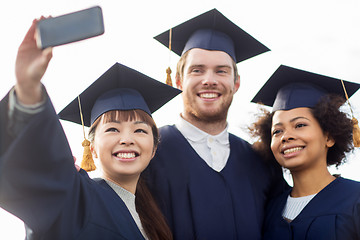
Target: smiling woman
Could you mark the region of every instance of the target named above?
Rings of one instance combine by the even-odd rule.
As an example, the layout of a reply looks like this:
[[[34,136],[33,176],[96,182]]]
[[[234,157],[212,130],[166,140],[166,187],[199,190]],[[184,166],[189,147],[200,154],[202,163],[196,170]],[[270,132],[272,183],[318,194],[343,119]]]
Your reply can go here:
[[[344,91],[339,80],[308,72],[284,66],[280,66],[252,101],[258,101],[273,105],[272,113],[266,112],[253,126],[254,135],[258,135],[261,140],[254,146],[272,162],[274,157],[279,165],[290,170],[294,184],[293,188],[276,198],[269,204],[265,224],[264,239],[289,239],[293,237],[297,239],[351,239],[355,240],[360,238],[360,183],[337,176],[331,175],[328,169],[329,165],[339,165],[345,161],[345,154],[353,150],[353,121],[347,114],[339,110],[346,100]],[[343,81],[351,96],[360,86],[352,83]]]
[[[36,47],[34,33],[38,20],[34,20],[19,49],[16,67],[17,82],[15,86],[0,103],[0,116],[9,116],[1,124],[7,131],[1,131],[0,139],[7,145],[2,149],[0,161],[0,201],[1,207],[23,220],[26,226],[27,239],[173,239],[165,220],[146,187],[140,175],[152,159],[158,143],[158,130],[152,118],[151,114],[179,93],[180,91],[118,63],[114,65],[57,115],[41,80],[52,57],[52,49],[41,50]],[[92,139],[90,149],[93,156],[99,159],[103,170],[102,179],[91,179],[83,169],[77,172],[65,134],[59,121],[59,115],[62,119],[90,126]]]
[[[130,179],[132,175],[138,178],[139,174],[144,170],[149,163],[155,152],[159,139],[157,128],[153,119],[146,113],[140,110],[129,110],[125,111],[111,111],[105,113],[93,123],[89,130],[89,139],[92,144],[92,151],[94,156],[99,159],[103,167],[105,177],[116,182],[117,178],[120,182],[122,178]]]

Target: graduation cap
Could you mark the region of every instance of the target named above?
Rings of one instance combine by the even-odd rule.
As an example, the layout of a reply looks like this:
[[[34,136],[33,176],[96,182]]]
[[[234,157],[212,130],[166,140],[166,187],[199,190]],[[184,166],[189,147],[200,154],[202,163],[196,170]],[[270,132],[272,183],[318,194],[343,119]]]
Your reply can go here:
[[[123,110],[140,109],[145,111],[150,115],[181,92],[180,90],[169,86],[147,76],[135,70],[118,63],[116,63],[110,68],[85,90],[80,95],[82,111],[84,118],[84,125],[89,127],[100,115],[108,111],[115,110]],[[65,107],[59,114],[60,119],[70,121],[75,123],[82,124],[81,119],[79,106],[77,97],[72,102]]]
[[[254,38],[228,19],[216,9],[212,9],[177,26],[155,37],[154,38],[180,56],[187,51],[193,48],[199,48],[209,50],[217,50],[226,52],[233,58],[236,63],[270,50],[268,48]]]
[[[252,100],[252,102],[259,103],[273,107],[273,111],[280,110],[288,110],[300,107],[314,107],[323,96],[327,94],[337,94],[347,99],[345,92],[340,79],[330,77],[302,70],[283,65],[281,65],[273,74]],[[360,84],[346,81],[342,80],[349,98],[359,89]]]
[[[60,119],[65,120],[84,125],[89,127],[100,116],[106,112],[114,110],[126,110],[139,109],[144,111],[150,115],[181,92],[182,91],[162,83],[126,66],[116,63],[102,75],[59,113]],[[86,154],[91,156],[90,150],[85,148],[90,144],[86,138],[82,145],[85,147],[83,159]],[[89,172],[84,165],[80,166]],[[78,103],[81,98],[81,104]]]
[[[335,94],[341,96],[347,100],[360,88],[360,84],[346,81],[306,71],[283,65],[281,65],[273,74],[252,100],[252,102],[263,104],[267,106],[273,107],[272,111],[283,110],[289,110],[301,107],[307,107],[311,108],[315,106],[324,95],[331,94]],[[354,127],[354,131],[358,131],[359,129],[357,124],[357,120],[353,116]],[[360,145],[358,138],[354,132],[354,145]]]

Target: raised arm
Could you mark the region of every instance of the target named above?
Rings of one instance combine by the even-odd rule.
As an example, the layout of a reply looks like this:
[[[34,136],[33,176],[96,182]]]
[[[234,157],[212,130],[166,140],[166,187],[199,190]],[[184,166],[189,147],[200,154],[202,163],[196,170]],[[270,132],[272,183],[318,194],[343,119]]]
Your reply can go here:
[[[36,35],[36,25],[39,20],[35,19],[32,24],[18,50],[15,69],[16,77],[17,83],[16,81],[15,89],[18,100],[23,104],[36,104],[42,100],[42,93],[41,80],[52,57],[52,48],[49,48],[42,50],[37,47],[35,33]],[[41,17],[40,20],[45,18]]]

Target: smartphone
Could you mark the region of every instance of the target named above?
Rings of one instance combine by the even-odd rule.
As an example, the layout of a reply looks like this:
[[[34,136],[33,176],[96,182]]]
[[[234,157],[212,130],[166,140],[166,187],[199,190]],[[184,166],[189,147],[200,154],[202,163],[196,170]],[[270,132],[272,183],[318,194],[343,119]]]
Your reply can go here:
[[[52,47],[74,42],[82,40],[100,35],[104,33],[104,26],[103,19],[102,10],[99,6],[95,6],[90,8],[56,17],[40,20],[37,24],[37,32],[36,39],[38,48],[43,49],[48,47]]]

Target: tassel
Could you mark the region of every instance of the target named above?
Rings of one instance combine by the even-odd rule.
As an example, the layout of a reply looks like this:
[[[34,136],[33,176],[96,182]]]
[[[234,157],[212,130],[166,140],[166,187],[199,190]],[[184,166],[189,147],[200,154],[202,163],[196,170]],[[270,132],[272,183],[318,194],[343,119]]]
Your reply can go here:
[[[353,139],[354,147],[360,147],[360,129],[358,124],[358,120],[354,117],[352,118],[353,126]]]
[[[353,141],[354,147],[360,147],[360,129],[358,123],[358,121],[354,116],[351,105],[350,104],[349,98],[343,81],[341,78],[341,81],[345,95],[346,99],[350,109],[352,115],[353,131]]]
[[[80,98],[78,95],[78,100],[79,106],[80,116],[82,124],[84,137],[84,141],[82,143],[83,148],[84,146],[83,158],[81,164],[81,168],[88,172],[93,171],[96,169],[96,168],[92,155],[90,148],[90,141],[86,139],[85,134],[84,124],[82,111],[81,106]]]
[[[170,65],[166,70],[167,76],[166,80],[166,84],[170,86],[174,86],[172,84],[171,76],[172,70],[171,72]],[[169,32],[169,63],[171,62],[170,60],[171,56],[171,52],[172,36],[172,29],[170,29]]]
[[[174,86],[172,84],[171,74],[172,72],[169,66],[166,70],[167,76],[166,80],[166,84],[170,86]]]
[[[90,149],[90,140],[89,142],[86,138],[82,143],[83,148],[84,146],[83,158],[81,164],[81,168],[88,172],[93,171],[97,168],[96,167],[93,159],[92,156]]]

